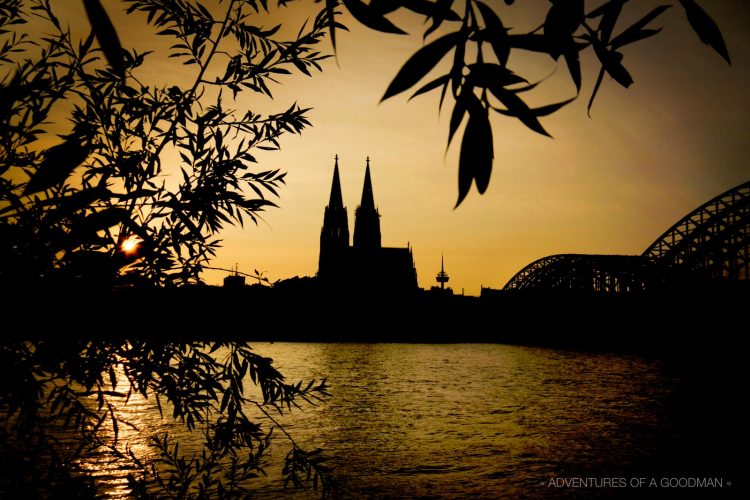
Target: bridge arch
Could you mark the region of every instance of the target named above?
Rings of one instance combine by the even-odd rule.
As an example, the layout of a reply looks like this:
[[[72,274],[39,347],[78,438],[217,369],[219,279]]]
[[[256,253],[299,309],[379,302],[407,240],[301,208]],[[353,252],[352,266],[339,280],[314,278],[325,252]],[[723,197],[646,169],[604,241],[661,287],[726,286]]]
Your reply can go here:
[[[662,234],[639,256],[570,254],[561,254],[544,257],[529,264],[513,276],[505,286],[504,290],[539,289],[553,289],[619,293],[645,290],[664,280],[670,270],[682,273],[699,273],[702,277],[730,280],[750,280],[750,180],[720,194],[693,210]]]
[[[600,293],[616,293],[642,291],[648,287],[648,260],[640,256],[572,254],[559,254],[541,258],[526,266],[507,282],[504,289],[509,290],[531,289],[583,291],[592,291]]]
[[[693,210],[667,230],[648,247],[642,255],[659,264],[691,271],[697,271],[712,278],[721,278],[733,280],[747,280],[750,276],[750,180],[719,195]]]

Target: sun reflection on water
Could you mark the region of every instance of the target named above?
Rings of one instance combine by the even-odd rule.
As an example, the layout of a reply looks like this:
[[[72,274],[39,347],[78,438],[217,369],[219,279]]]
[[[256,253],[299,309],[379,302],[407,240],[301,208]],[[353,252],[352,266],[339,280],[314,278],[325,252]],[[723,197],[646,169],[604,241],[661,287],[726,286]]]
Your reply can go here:
[[[152,445],[151,436],[168,434],[172,435],[179,434],[181,443],[197,449],[202,438],[198,431],[188,433],[181,423],[170,418],[169,409],[163,408],[164,418],[160,412],[153,394],[146,398],[141,394],[131,390],[130,383],[124,372],[123,364],[117,364],[114,368],[116,383],[115,387],[108,386],[112,394],[104,396],[105,401],[112,405],[114,415],[118,421],[116,438],[111,414],[105,419],[99,431],[102,441],[116,450],[103,446],[79,458],[75,464],[82,474],[86,474],[99,482],[105,489],[99,493],[105,493],[108,498],[129,498],[128,473],[139,473],[129,454],[131,453],[144,464],[156,463],[160,452]],[[95,411],[98,407],[96,394],[86,398],[86,404]],[[101,411],[106,411],[107,407],[106,402]]]
[[[668,417],[667,403],[676,381],[664,378],[658,362],[635,357],[566,352],[495,345],[311,344],[254,344],[256,353],[277,359],[274,365],[293,383],[328,377],[333,397],[327,402],[275,416],[304,449],[324,448],[345,495],[361,496],[464,496],[495,498],[499,492],[511,497],[537,485],[539,478],[561,473],[594,474],[609,470],[614,465],[656,460],[674,440],[676,430]],[[119,425],[118,450],[130,449],[140,460],[158,459],[148,437],[167,432],[180,442],[180,450],[199,450],[203,439],[200,429],[191,432],[171,418],[171,410],[166,408],[162,419],[153,398],[132,394],[129,399],[110,397],[118,415],[135,426]],[[128,462],[103,449],[79,460],[80,469],[102,481],[102,493],[113,498],[127,497]],[[278,431],[276,443],[269,450],[266,465],[269,477],[253,480],[252,488],[265,498],[306,498],[313,493],[284,490],[279,483],[279,471],[287,447]],[[130,386],[119,365],[115,391],[127,392]],[[248,380],[245,393],[251,397],[257,391]],[[216,352],[218,360],[226,353]]]

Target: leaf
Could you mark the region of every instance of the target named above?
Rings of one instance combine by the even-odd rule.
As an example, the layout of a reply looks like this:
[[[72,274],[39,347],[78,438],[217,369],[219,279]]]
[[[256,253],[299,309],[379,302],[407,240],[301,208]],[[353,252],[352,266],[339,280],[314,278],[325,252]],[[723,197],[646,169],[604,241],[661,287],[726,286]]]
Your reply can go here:
[[[633,82],[633,78],[621,63],[623,56],[618,52],[612,51],[609,58],[606,60],[605,68],[612,78],[625,88],[629,87]]]
[[[453,32],[437,39],[420,49],[408,59],[399,71],[389,86],[381,100],[381,102],[408,89],[414,85],[426,75],[451,49],[455,47],[462,35],[458,32]]]
[[[213,17],[209,11],[199,2],[196,4],[197,8],[201,11],[201,13],[207,21],[214,21]]]
[[[463,119],[463,118],[467,110],[466,100],[469,98],[463,96],[471,94],[473,96],[470,91],[465,91],[457,96],[455,105],[451,115],[449,126],[449,134],[446,149],[450,146],[453,137]]]
[[[635,34],[640,32],[653,20],[672,6],[668,5],[662,5],[654,9],[638,21],[626,29],[610,42],[612,46],[616,48],[641,39],[646,37],[641,37],[631,41],[626,41],[636,36]],[[653,30],[645,30],[649,32]]]
[[[110,382],[112,386],[112,390],[114,391],[117,385],[117,379],[115,371],[113,366],[110,366],[109,370],[109,374]]]
[[[221,400],[220,405],[220,413],[224,414],[224,412],[227,407],[230,397],[231,392],[229,391],[225,391]]]
[[[458,95],[463,82],[463,73],[465,66],[465,57],[466,47],[469,36],[468,32],[462,28],[459,32],[460,42],[457,43],[454,53],[453,61],[450,72],[451,78],[451,88],[454,96]]]
[[[536,108],[529,108],[529,110],[533,116],[538,117],[550,115],[576,99],[575,97],[563,101],[543,106]],[[498,112],[507,116],[514,116],[505,110],[497,110]]]
[[[160,191],[141,188],[128,193],[124,194],[113,193],[112,196],[122,201],[130,200],[139,198],[144,197],[152,197],[158,195]]]
[[[510,52],[510,47],[508,43],[507,29],[503,25],[501,20],[489,6],[478,0],[476,4],[481,14],[485,24],[486,30],[489,36],[489,41],[501,66],[506,66]]]
[[[611,46],[616,49],[629,44],[648,38],[657,34],[661,32],[661,29],[645,29],[629,33],[626,36],[624,33],[611,42]]]
[[[564,53],[564,55],[569,72],[574,83],[575,84],[577,93],[581,93],[580,92],[582,81],[579,53],[577,50],[569,50]]]
[[[359,0],[343,0],[343,3],[349,11],[359,22],[368,27],[377,31],[396,34],[407,34],[395,25],[376,10],[370,7]]]
[[[574,1],[553,3],[548,12],[543,26],[544,30],[544,36],[547,40],[549,52],[552,57],[557,60],[559,56],[574,46],[575,42],[573,34],[580,25],[584,17],[583,6],[583,0]]]
[[[441,91],[441,93],[439,103],[439,111],[441,111],[444,100],[448,87],[448,85],[444,85]]]
[[[498,110],[500,113],[517,118],[528,127],[532,130],[540,134],[550,137],[551,136],[542,126],[537,117],[523,100],[515,92],[498,86],[489,88],[493,95],[500,100],[507,110]]]
[[[410,100],[417,96],[428,92],[442,85],[445,85],[450,79],[450,75],[448,74],[440,77],[428,83],[423,86],[412,95],[409,99]]]
[[[607,44],[611,36],[612,32],[621,12],[622,7],[626,0],[610,0],[587,15],[586,17],[591,18],[602,16],[598,28],[600,35],[601,41]]]
[[[528,83],[528,81],[516,74],[507,67],[492,63],[473,63],[468,66],[469,72],[466,79],[472,83],[472,86],[487,88],[493,85],[500,85],[504,87],[515,84]]]
[[[114,409],[113,406],[109,403],[107,403],[113,427],[114,439],[114,446],[116,447],[119,434],[118,421],[114,413]]]
[[[615,50],[608,50],[600,40],[592,39],[594,50],[603,67],[610,76],[621,85],[626,88],[630,86],[633,82],[632,77],[622,64],[623,55]]]
[[[595,98],[602,82],[605,71],[603,65],[599,73],[587,107],[587,113],[589,117],[591,116],[590,111],[592,107]]]
[[[585,17],[591,19],[602,16],[610,9],[617,4],[622,4],[624,0],[609,0],[587,14]]]
[[[437,9],[450,11],[451,14],[445,14],[438,16],[431,16],[433,20],[432,25],[424,32],[423,39],[427,37],[431,33],[441,26],[444,21],[448,19],[453,20],[453,17],[456,16],[457,20],[461,18],[449,9],[452,5],[454,0],[437,0],[436,5]]]
[[[84,0],[84,6],[96,37],[109,64],[115,74],[122,79],[125,71],[122,49],[117,33],[108,15],[98,0]]]
[[[94,39],[95,35],[93,29],[86,40],[79,43],[79,56],[82,60],[84,58],[90,49]]]
[[[689,23],[702,42],[710,46],[718,53],[731,65],[731,60],[726,46],[720,31],[718,27],[711,17],[693,0],[679,0],[685,10]]]
[[[333,50],[336,51],[336,8],[339,4],[338,0],[326,0],[326,13],[328,17],[328,30],[331,35],[331,45],[333,45]]]
[[[455,209],[459,206],[465,198],[470,189],[472,181],[474,181],[480,194],[485,192],[489,184],[494,156],[493,139],[491,127],[488,114],[477,98],[472,93],[468,104],[469,118],[462,142],[459,160],[459,194]]]
[[[87,140],[76,134],[67,137],[64,142],[46,150],[44,154],[44,159],[27,184],[24,191],[25,195],[44,190],[65,181],[75,168],[85,161],[91,151],[91,145]]]

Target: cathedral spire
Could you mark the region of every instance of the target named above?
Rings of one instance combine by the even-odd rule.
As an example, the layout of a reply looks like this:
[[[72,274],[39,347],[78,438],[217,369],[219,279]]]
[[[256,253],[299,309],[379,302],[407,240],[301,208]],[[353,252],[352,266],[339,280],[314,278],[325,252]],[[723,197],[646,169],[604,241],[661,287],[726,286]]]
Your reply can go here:
[[[349,247],[349,236],[347,211],[343,204],[338,163],[338,158],[336,154],[333,178],[328,206],[325,207],[323,228],[321,229],[319,267],[318,276],[324,278],[329,278],[337,272],[337,264]]]
[[[355,247],[361,248],[372,249],[381,247],[381,239],[379,215],[378,211],[375,205],[371,178],[370,169],[370,160],[368,155],[366,162],[366,169],[361,201],[360,206],[356,209],[355,216],[354,239],[353,243]]]
[[[370,170],[370,160],[368,155],[366,162],[366,169],[364,183],[360,205],[360,208],[376,211],[374,200],[374,196],[372,186]]]
[[[329,208],[339,209],[343,208],[343,201],[341,188],[340,181],[339,169],[338,164],[338,155],[335,155],[335,164],[330,196],[328,204]]]

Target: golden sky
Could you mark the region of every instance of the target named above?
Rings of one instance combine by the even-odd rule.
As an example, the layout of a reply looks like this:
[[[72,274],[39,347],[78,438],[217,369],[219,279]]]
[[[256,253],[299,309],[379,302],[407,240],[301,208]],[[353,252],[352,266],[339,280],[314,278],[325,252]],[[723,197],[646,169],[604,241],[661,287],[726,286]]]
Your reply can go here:
[[[556,253],[599,253],[638,254],[678,219],[706,200],[749,178],[747,131],[749,120],[750,10],[743,1],[702,2],[722,29],[733,60],[732,68],[693,35],[679,7],[664,13],[662,34],[627,48],[624,61],[636,81],[627,91],[607,79],[588,119],[585,103],[596,75],[589,71],[580,99],[542,122],[555,139],[539,136],[510,118],[498,117],[492,122],[495,139],[495,166],[490,187],[483,197],[474,192],[455,211],[458,141],[444,156],[449,114],[438,115],[437,96],[428,95],[408,102],[405,95],[377,104],[399,67],[421,45],[421,26],[407,23],[408,37],[374,33],[345,18],[352,32],[339,34],[338,62],[329,59],[322,74],[291,81],[273,91],[282,106],[294,101],[316,109],[310,115],[314,127],[299,137],[287,137],[281,151],[260,156],[262,162],[288,170],[287,185],[280,200],[281,209],[265,214],[267,225],[227,230],[223,235],[225,244],[214,264],[218,266],[263,271],[271,280],[314,274],[317,268],[319,233],[330,187],[334,154],[339,154],[344,198],[353,225],[353,212],[360,198],[366,155],[371,157],[374,193],[380,212],[384,246],[413,246],[420,287],[432,286],[444,252],[451,285],[457,293],[478,294],[481,286],[502,287],[515,272],[537,258]],[[573,85],[566,82],[564,67],[558,67],[540,99],[561,99],[574,94]],[[529,66],[541,78],[552,73],[556,65],[542,58],[517,62],[517,68]],[[650,11],[652,2],[635,2],[636,14]],[[207,281],[219,284],[223,273],[206,273]],[[527,0],[518,8],[536,7]]]
[[[313,125],[300,136],[285,136],[281,151],[257,154],[261,169],[280,168],[288,172],[277,208],[262,214],[265,223],[224,230],[223,245],[212,265],[225,268],[238,264],[241,272],[261,271],[271,280],[316,274],[320,231],[331,184],[334,154],[339,154],[343,197],[352,224],[361,193],[366,156],[370,157],[375,198],[380,214],[383,246],[413,246],[420,287],[432,287],[443,253],[451,285],[457,293],[479,294],[480,286],[499,288],[523,266],[545,255],[560,253],[639,254],[667,228],[698,205],[750,177],[748,126],[750,119],[750,8],[744,0],[700,1],[721,28],[734,65],[730,67],[693,34],[680,7],[670,9],[654,23],[665,28],[660,35],[624,48],[624,63],[636,81],[627,91],[606,77],[589,119],[585,108],[597,73],[589,56],[584,61],[584,82],[581,98],[541,122],[555,139],[539,136],[512,118],[496,116],[493,121],[495,164],[489,190],[482,197],[474,190],[456,210],[458,141],[445,153],[449,113],[438,114],[438,94],[419,97],[407,103],[407,93],[378,104],[385,90],[404,61],[422,45],[422,24],[408,16],[391,18],[410,35],[400,36],[372,32],[347,16],[340,18],[352,31],[337,33],[338,56],[323,63],[324,72],[309,77],[293,76],[274,88],[274,102],[252,94],[238,99],[235,108],[279,112],[295,102],[314,109],[308,115]],[[536,95],[539,104],[562,100],[576,94],[564,68],[545,57],[512,58],[510,67],[539,79],[550,76]],[[113,0],[103,2],[118,26],[124,46],[147,50],[137,23],[117,15],[123,4]],[[507,11],[510,27],[532,28],[544,20],[538,14],[545,1],[523,0]],[[267,28],[280,19],[296,33],[305,17],[313,15],[322,4],[306,2],[282,10],[263,22]],[[631,4],[632,15],[640,17],[658,3],[635,0]],[[219,284],[226,273],[210,270],[203,276],[209,284]],[[170,80],[169,69],[177,66],[162,65],[158,77]]]

